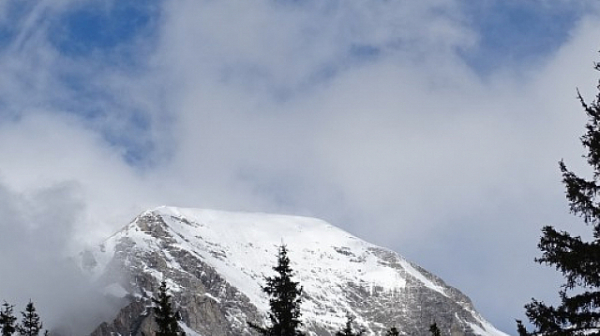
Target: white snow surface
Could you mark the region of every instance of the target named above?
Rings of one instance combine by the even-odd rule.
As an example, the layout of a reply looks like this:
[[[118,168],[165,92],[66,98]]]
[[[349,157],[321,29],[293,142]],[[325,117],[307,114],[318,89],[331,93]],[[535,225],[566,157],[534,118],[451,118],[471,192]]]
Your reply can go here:
[[[184,323],[180,322],[179,324],[180,328],[184,331],[186,336],[203,336],[200,334],[192,329]]]
[[[482,326],[469,322],[467,322],[470,327],[472,328],[475,333],[484,336],[506,336],[508,335],[500,331],[488,322],[484,320],[481,321],[482,325]]]
[[[343,288],[331,288],[332,284],[345,284],[349,281],[356,282],[371,288],[380,287],[391,292],[406,285],[406,275],[393,268],[379,263],[379,258],[366,249],[377,247],[323,221],[313,218],[255,213],[240,213],[168,207],[159,207],[152,212],[161,216],[175,233],[181,248],[194,251],[215,268],[234,286],[246,295],[263,310],[268,310],[268,301],[261,288],[265,276],[273,275],[272,267],[276,264],[277,249],[282,243],[287,246],[292,268],[307,294],[314,297],[332,294],[332,290],[341,294]],[[406,267],[407,272],[419,279],[426,279],[412,267]],[[442,288],[426,280],[426,285],[444,294]],[[184,217],[189,223],[181,221]]]
[[[388,266],[372,249],[383,249],[364,241],[322,220],[305,217],[256,213],[245,213],[163,206],[144,213],[161,216],[169,228],[171,235],[177,240],[176,247],[190,251],[215,268],[232,285],[244,293],[259,310],[266,312],[268,308],[268,298],[260,287],[264,284],[264,277],[274,275],[272,268],[276,263],[278,246],[286,244],[295,278],[303,286],[304,292],[313,300],[304,300],[302,305],[303,317],[319,323],[334,323],[342,325],[346,318],[344,314],[337,316],[323,313],[323,307],[318,307],[320,299],[340,305],[351,314],[353,309],[343,299],[344,286],[349,282],[371,289],[386,292],[391,295],[408,284],[406,278],[411,277],[443,295],[448,296],[443,287],[435,283],[394,252],[402,268]],[[138,228],[134,221],[125,229],[109,238],[94,255],[97,263],[92,271],[95,276],[100,276],[113,255],[116,242],[125,237],[134,241],[137,249],[151,251],[162,250],[157,241]],[[473,329],[479,334],[489,336],[506,336],[481,318],[483,328],[473,325]],[[162,280],[163,275],[153,269],[148,269],[157,279]],[[171,290],[178,291],[178,285],[169,282]],[[174,258],[169,267],[180,268]]]

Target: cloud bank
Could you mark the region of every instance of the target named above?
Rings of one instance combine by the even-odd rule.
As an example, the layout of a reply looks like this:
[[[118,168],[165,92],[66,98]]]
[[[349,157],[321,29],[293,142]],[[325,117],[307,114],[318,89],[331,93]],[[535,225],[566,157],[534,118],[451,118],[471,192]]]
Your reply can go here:
[[[0,266],[15,270],[3,276],[0,297],[15,302],[39,297],[41,314],[53,309],[44,283],[20,281],[40,272],[50,278],[61,273],[47,265],[111,233],[146,208],[162,204],[308,215],[323,218],[365,239],[391,248],[435,273],[470,296],[484,316],[505,332],[514,333],[513,318],[522,318],[522,306],[531,297],[552,300],[558,280],[552,271],[533,265],[541,225],[570,225],[578,220],[568,216],[557,165],[561,158],[579,171],[586,172],[578,140],[585,120],[574,94],[577,86],[587,98],[594,98],[597,75],[591,68],[597,58],[598,13],[592,2],[573,11],[560,34],[540,52],[519,56],[518,49],[496,50],[489,44],[490,28],[480,26],[472,13],[493,16],[499,2],[486,2],[490,7],[474,8],[462,1],[356,1],[259,1],[251,3],[187,1],[123,7],[116,2],[43,2],[26,5],[7,2],[0,9],[0,163],[2,235]],[[540,2],[540,16],[570,2],[551,4]],[[499,27],[509,36],[518,36],[517,28]],[[29,270],[22,265],[39,257],[52,259],[35,261]],[[10,251],[21,251],[19,260],[7,257]]]

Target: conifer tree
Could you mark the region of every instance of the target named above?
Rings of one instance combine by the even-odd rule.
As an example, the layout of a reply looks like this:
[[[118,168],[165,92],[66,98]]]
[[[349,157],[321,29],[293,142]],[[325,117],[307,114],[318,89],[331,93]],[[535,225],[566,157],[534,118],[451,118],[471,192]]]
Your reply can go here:
[[[397,328],[396,327],[392,327],[386,331],[385,336],[399,336],[399,332]]]
[[[430,329],[429,330],[432,336],[441,336],[441,332],[436,323],[434,322],[430,327]]]
[[[25,311],[21,312],[22,316],[22,320],[20,324],[16,328],[18,332],[21,336],[38,336],[41,330],[43,325],[37,312],[32,301],[28,301],[30,302],[26,306]]]
[[[13,314],[13,310],[14,306],[4,302],[0,311],[0,328],[2,336],[9,336],[13,335],[16,331],[16,322],[17,318]]]
[[[258,331],[261,335],[268,336],[304,336],[303,332],[299,330],[302,323],[300,319],[301,314],[300,309],[302,289],[298,282],[292,281],[293,271],[290,266],[290,260],[287,254],[288,252],[285,245],[281,245],[278,251],[277,264],[273,269],[277,275],[266,278],[266,285],[262,290],[270,296],[269,304],[270,308],[269,316],[270,325],[265,328],[250,322],[249,326]]]
[[[533,299],[526,307],[526,315],[535,329],[529,333],[521,322],[517,321],[520,336],[531,335],[560,336],[589,336],[600,335],[600,141],[600,92],[591,104],[586,103],[578,91],[578,97],[588,117],[586,129],[581,141],[587,152],[584,157],[593,170],[591,178],[582,178],[567,168],[563,160],[559,164],[562,174],[571,213],[580,216],[592,230],[592,238],[584,239],[579,236],[574,236],[565,231],[558,231],[550,226],[544,227],[538,247],[542,252],[542,256],[535,261],[539,263],[554,266],[566,279],[559,292],[560,302],[557,306],[548,305],[543,302]],[[596,64],[595,69],[600,71],[600,65]]]
[[[174,311],[171,302],[171,295],[168,294],[168,289],[165,281],[162,281],[159,287],[157,296],[151,300],[155,305],[153,308],[155,321],[158,327],[155,336],[184,336],[185,334],[178,325],[178,313]]]
[[[360,327],[356,330],[353,326],[355,318],[349,314],[347,316],[347,320],[345,326],[342,330],[336,332],[334,336],[359,336],[363,335],[366,331],[364,328]]]

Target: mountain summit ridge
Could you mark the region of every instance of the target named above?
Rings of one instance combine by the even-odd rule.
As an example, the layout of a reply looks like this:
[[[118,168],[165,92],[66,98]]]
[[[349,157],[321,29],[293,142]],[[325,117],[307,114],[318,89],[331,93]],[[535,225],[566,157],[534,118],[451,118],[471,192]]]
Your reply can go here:
[[[147,302],[162,280],[167,281],[181,310],[186,330],[199,335],[219,335],[251,334],[246,321],[262,322],[268,309],[268,298],[262,290],[265,276],[271,275],[278,245],[287,244],[295,279],[305,288],[301,309],[305,327],[313,335],[330,335],[341,328],[349,314],[370,333],[379,334],[393,325],[407,335],[427,335],[429,324],[436,322],[442,331],[453,335],[507,336],[486,321],[477,313],[468,297],[393,251],[369,243],[324,221],[309,217],[235,212],[162,206],[144,212],[123,229],[112,236],[99,246],[82,254],[81,264],[97,281],[105,285],[110,295],[122,297],[126,304],[113,322],[103,324],[91,335],[102,336],[112,333],[137,335],[151,327]]]

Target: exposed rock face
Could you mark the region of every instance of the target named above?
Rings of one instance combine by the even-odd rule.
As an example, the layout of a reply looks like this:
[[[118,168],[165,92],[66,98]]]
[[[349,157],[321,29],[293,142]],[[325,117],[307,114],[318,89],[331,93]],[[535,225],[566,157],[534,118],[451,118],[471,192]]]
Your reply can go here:
[[[96,249],[82,254],[81,263],[112,295],[129,298],[131,303],[120,311],[113,322],[101,324],[91,336],[130,335],[152,335],[154,328],[150,300],[161,280],[165,280],[170,288],[188,334],[220,336],[247,335],[254,334],[247,326],[247,321],[263,323],[268,306],[268,298],[261,290],[265,277],[272,274],[271,268],[276,261],[276,248],[285,239],[296,278],[304,288],[302,309],[305,328],[313,335],[329,336],[342,327],[348,313],[371,333],[380,334],[394,325],[405,335],[429,335],[429,325],[435,321],[444,333],[454,335],[503,335],[476,313],[469,299],[456,289],[448,286],[441,280],[389,250],[369,244],[320,220],[299,217],[219,212],[215,211],[161,207],[144,213]]]

